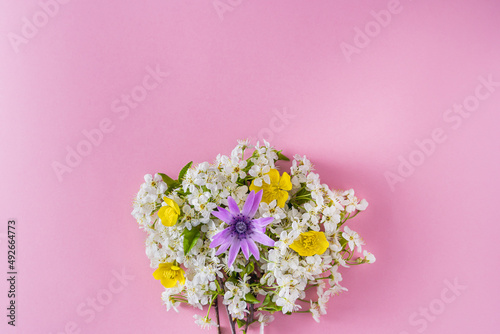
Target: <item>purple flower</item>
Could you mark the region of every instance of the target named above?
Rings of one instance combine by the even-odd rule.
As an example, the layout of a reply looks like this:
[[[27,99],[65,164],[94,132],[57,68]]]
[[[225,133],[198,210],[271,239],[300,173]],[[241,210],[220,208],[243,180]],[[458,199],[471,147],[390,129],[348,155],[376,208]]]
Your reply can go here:
[[[228,262],[228,267],[231,267],[241,247],[241,249],[246,259],[249,260],[249,253],[252,253],[257,260],[261,257],[256,242],[269,246],[274,246],[274,241],[265,234],[266,226],[275,219],[272,217],[265,217],[257,219],[253,219],[262,198],[263,191],[261,189],[258,193],[250,192],[245,203],[242,211],[240,212],[238,205],[232,197],[228,197],[228,203],[229,211],[221,207],[217,207],[218,211],[213,211],[212,214],[229,225],[226,229],[216,234],[212,239],[210,246],[211,248],[220,247],[215,254],[218,255],[224,252],[230,247]]]

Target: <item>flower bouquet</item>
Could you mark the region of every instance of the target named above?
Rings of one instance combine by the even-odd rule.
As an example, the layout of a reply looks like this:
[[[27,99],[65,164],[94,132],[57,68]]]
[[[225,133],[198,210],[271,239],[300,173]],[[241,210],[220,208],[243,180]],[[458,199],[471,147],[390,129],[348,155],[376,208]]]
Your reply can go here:
[[[339,268],[376,261],[374,255],[364,250],[360,256],[355,256],[355,252],[360,253],[364,242],[357,233],[345,225],[347,221],[366,209],[368,202],[357,198],[352,189],[347,191],[332,190],[320,181],[319,175],[313,172],[313,164],[304,156],[296,155],[291,163],[290,174],[280,171],[276,164],[279,160],[290,161],[287,157],[266,142],[262,145],[250,146],[248,141],[239,141],[230,156],[218,155],[214,163],[203,162],[193,167],[192,162],[183,167],[176,179],[161,173],[146,176],[134,201],[132,214],[140,226],[147,232],[146,253],[155,269],[153,276],[166,288],[161,297],[168,308],[177,311],[181,302],[201,309],[208,305],[207,316],[194,315],[195,322],[203,328],[219,327],[219,303],[221,299],[227,313],[232,333],[236,333],[236,325],[245,333],[252,323],[260,323],[261,329],[274,319],[273,314],[278,311],[288,315],[294,312],[310,313],[318,323],[320,315],[326,314],[326,306],[330,297],[347,289],[340,285],[342,278]],[[315,289],[317,297],[305,298],[308,289]],[[212,306],[215,310],[215,321],[209,316]]]

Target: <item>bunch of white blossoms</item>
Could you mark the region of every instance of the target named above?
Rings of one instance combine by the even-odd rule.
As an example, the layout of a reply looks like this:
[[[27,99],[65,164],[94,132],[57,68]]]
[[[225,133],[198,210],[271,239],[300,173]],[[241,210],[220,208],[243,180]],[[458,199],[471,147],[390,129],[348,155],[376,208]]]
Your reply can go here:
[[[232,332],[235,333],[235,322],[245,332],[250,324],[258,321],[262,328],[274,318],[273,313],[309,312],[318,323],[320,315],[326,314],[326,306],[330,297],[347,289],[341,286],[342,276],[338,268],[376,261],[374,255],[362,249],[364,242],[358,234],[345,225],[347,221],[365,209],[369,203],[356,197],[353,190],[332,190],[325,184],[321,184],[319,175],[313,172],[313,164],[304,156],[295,155],[289,173],[279,173],[276,162],[290,160],[264,140],[264,145],[249,146],[248,141],[239,141],[230,156],[218,155],[214,163],[203,162],[193,167],[192,162],[183,167],[176,180],[164,174],[147,175],[134,201],[132,215],[147,233],[146,252],[151,261],[151,267],[156,269],[152,275],[166,288],[162,296],[168,310],[177,308],[180,303],[187,303],[200,309],[208,305],[207,315],[203,317],[196,315],[196,323],[205,328],[218,325],[219,316],[218,299],[219,295],[228,313]],[[210,309],[213,305],[217,315],[217,323],[210,318]],[[312,288],[316,290],[317,297],[305,292]]]

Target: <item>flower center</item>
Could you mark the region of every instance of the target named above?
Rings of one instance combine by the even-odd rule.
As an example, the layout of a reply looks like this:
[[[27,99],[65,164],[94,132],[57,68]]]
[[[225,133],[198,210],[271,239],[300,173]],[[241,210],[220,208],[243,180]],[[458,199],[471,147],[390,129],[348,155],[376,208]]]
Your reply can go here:
[[[307,237],[303,239],[303,244],[304,248],[309,249],[313,248],[316,240],[314,240],[316,239],[311,237]]]
[[[247,224],[243,221],[238,221],[235,225],[235,230],[239,233],[245,233],[247,230]]]
[[[279,197],[280,191],[279,184],[275,183],[270,183],[272,184],[264,184],[264,193],[266,194],[266,198],[275,199]]]
[[[248,217],[241,214],[240,214],[236,216],[235,215],[232,222],[234,234],[235,232],[237,235],[238,239],[242,239],[246,238],[250,235],[252,234],[252,224],[251,226],[252,219]]]
[[[176,277],[176,272],[172,270],[165,270],[163,274],[164,277],[168,279],[172,279]]]

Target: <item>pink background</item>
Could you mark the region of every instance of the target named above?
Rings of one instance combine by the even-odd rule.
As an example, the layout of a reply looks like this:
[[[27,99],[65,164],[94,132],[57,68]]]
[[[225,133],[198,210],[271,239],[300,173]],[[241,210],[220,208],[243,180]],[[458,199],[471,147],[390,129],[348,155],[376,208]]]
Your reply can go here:
[[[323,181],[335,188],[352,188],[371,203],[367,211],[352,222],[351,227],[362,235],[378,262],[342,271],[348,292],[330,300],[328,314],[317,325],[308,314],[279,315],[265,333],[398,333],[498,333],[500,324],[499,253],[499,127],[500,87],[496,88],[456,130],[444,119],[447,110],[475,93],[481,75],[500,82],[500,4],[496,1],[462,1],[401,0],[399,11],[379,33],[370,11],[387,10],[389,1],[297,1],[221,0],[233,9],[219,16],[212,0],[168,1],[70,1],[45,22],[37,1],[1,1],[0,82],[0,215],[0,277],[7,271],[6,220],[17,218],[18,266],[17,327],[6,326],[7,318],[1,313],[1,332],[36,333],[201,333],[191,317],[204,312],[185,307],[178,313],[166,311],[160,299],[163,287],[154,279],[144,249],[145,236],[130,215],[131,201],[146,173],[162,172],[175,174],[187,161],[210,161],[219,153],[228,154],[240,137],[267,138],[287,155],[305,154],[315,163]],[[60,181],[53,169],[54,162],[64,163],[68,147],[75,149],[85,138],[81,131],[94,129],[107,118],[113,130]],[[397,173],[399,157],[419,159],[415,142],[429,137],[435,128],[443,129],[446,139],[392,191],[383,173]],[[171,73],[125,116],[114,112],[111,103],[134,90],[138,95],[149,65]],[[347,59],[340,48],[342,42],[354,45],[355,29],[367,26],[373,30],[369,45]],[[22,34],[23,16],[32,21],[35,15],[42,27],[15,50],[8,37]],[[94,317],[80,315],[88,300],[100,296],[112,296]],[[115,282],[113,272],[122,270],[135,277],[111,295],[108,284]],[[0,279],[1,310],[7,308],[6,279]],[[445,288],[456,279],[464,288],[456,297]],[[281,122],[275,120],[277,110],[293,115]],[[429,320],[417,313],[431,306]],[[229,333],[224,314],[224,333]]]

